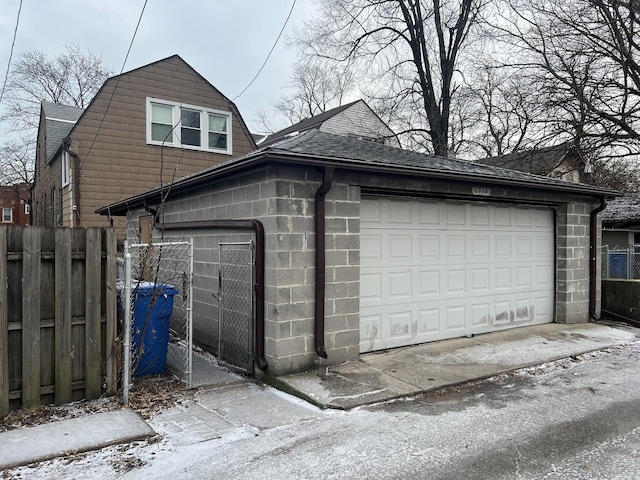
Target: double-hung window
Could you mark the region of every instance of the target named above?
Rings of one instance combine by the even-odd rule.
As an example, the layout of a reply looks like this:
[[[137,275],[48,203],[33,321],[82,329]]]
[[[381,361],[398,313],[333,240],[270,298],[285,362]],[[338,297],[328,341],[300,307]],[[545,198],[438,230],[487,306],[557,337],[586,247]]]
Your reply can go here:
[[[2,222],[5,223],[12,223],[13,221],[13,209],[11,208],[3,208],[2,211]]]
[[[232,150],[230,133],[231,127],[231,114],[227,112],[151,98],[147,98],[147,143],[152,144],[231,154]]]
[[[61,155],[61,179],[62,187],[68,186],[70,182],[70,178],[69,171],[70,173],[69,164],[69,155],[67,151],[63,151]]]

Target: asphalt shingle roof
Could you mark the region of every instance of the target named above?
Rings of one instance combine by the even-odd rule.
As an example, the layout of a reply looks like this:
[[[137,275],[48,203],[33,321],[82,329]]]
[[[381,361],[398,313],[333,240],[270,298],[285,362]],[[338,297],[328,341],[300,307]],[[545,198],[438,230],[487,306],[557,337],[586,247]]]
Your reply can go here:
[[[273,149],[284,150],[304,154],[341,158],[402,167],[413,167],[426,170],[461,173],[496,178],[562,186],[569,186],[570,182],[544,176],[494,166],[484,165],[479,163],[431,155],[384,145],[380,143],[334,135],[316,130],[312,130],[303,135],[274,144]]]
[[[511,169],[538,175],[550,175],[562,162],[567,155],[572,149],[571,145],[565,143],[563,144],[519,152],[477,160],[477,163]]]
[[[289,135],[299,132],[304,132],[320,125],[328,119],[341,112],[360,101],[361,100],[356,100],[356,101],[340,106],[301,121],[291,126],[267,136],[267,137],[263,139],[259,146],[265,146],[270,145],[285,138]]]
[[[47,162],[51,160],[63,140],[69,133],[84,111],[84,109],[43,101],[42,106],[45,116],[46,140],[45,145]]]
[[[610,226],[628,226],[634,224],[640,224],[640,193],[628,193],[623,196],[615,198],[607,203],[607,206],[602,213],[602,220],[605,225]]]
[[[259,149],[241,157],[235,158],[202,171],[180,179],[173,183],[141,194],[99,209],[98,213],[118,214],[145,199],[157,196],[169,188],[173,193],[209,182],[263,161],[272,162],[284,161],[290,164],[330,166],[352,171],[374,171],[390,175],[411,175],[424,178],[457,179],[488,184],[501,184],[517,187],[553,190],[576,194],[582,194],[594,196],[613,196],[614,191],[590,185],[578,184],[544,176],[537,175],[455,159],[440,157],[402,149],[374,142],[332,134],[313,129],[296,136]]]

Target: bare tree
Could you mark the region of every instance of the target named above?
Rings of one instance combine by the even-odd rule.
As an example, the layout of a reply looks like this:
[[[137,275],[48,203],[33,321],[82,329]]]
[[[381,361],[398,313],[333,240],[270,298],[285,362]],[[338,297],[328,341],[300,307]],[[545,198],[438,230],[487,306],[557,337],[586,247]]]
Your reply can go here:
[[[335,62],[330,59],[309,55],[303,53],[293,66],[291,75],[284,93],[272,106],[274,114],[270,114],[265,111],[258,111],[255,116],[256,123],[260,125],[263,131],[271,133],[280,129],[278,125],[280,119],[288,125],[294,124],[300,121],[339,106],[349,97],[354,90],[354,71],[351,65]]]
[[[368,75],[370,97],[380,105],[377,111],[390,112],[396,116],[396,126],[413,135],[415,143],[437,154],[447,156],[450,150],[449,137],[452,104],[459,86],[456,76],[460,58],[483,5],[481,0],[320,0],[320,17],[308,25],[300,40],[307,52],[334,60],[356,62]]]
[[[9,185],[25,183],[30,185],[34,180],[33,163],[33,149],[26,139],[11,141],[0,148],[0,185]]]
[[[41,100],[85,108],[111,73],[102,63],[101,59],[90,52],[83,54],[78,45],[67,45],[63,53],[52,59],[47,57],[43,52],[34,50],[21,54],[11,68],[3,101],[4,108],[0,115],[0,122],[6,131],[20,131],[20,136],[14,136],[0,148],[0,182],[6,184],[26,182],[31,184],[34,174],[33,170],[36,130],[38,126]]]
[[[591,151],[604,148],[613,159],[637,155],[640,144],[640,65],[638,35],[640,26],[636,2],[628,0],[547,0],[540,2],[510,0],[499,23],[503,41],[517,49],[511,60],[501,62],[509,67],[521,69],[529,79],[528,83],[545,109],[544,131],[546,136],[573,140],[577,147]]]
[[[111,73],[102,63],[101,58],[88,51],[85,55],[77,45],[67,45],[64,52],[54,58],[49,58],[41,51],[33,50],[22,53],[11,68],[6,87],[4,100],[5,110],[0,118],[5,124],[16,130],[33,129],[37,127],[40,105],[42,100],[83,108],[85,108]]]

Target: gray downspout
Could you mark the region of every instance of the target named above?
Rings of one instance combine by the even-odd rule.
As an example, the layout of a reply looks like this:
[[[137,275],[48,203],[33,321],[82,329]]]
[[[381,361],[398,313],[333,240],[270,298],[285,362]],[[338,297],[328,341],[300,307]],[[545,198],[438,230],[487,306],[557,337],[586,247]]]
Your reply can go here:
[[[334,168],[324,167],[323,180],[316,193],[315,198],[315,282],[316,286],[315,295],[315,309],[314,338],[315,350],[318,356],[326,359],[328,356],[325,347],[324,337],[325,329],[325,312],[324,308],[325,298],[326,276],[326,255],[325,232],[325,195],[332,188]]]
[[[81,203],[80,194],[80,166],[78,153],[73,152],[70,148],[70,140],[68,136],[63,142],[63,148],[73,159],[73,185],[72,189],[73,195],[73,206],[75,206],[74,213],[74,226],[77,219],[79,224],[81,224],[80,207]]]
[[[597,241],[598,233],[597,229],[598,223],[597,217],[600,212],[606,208],[606,198],[602,196],[600,206],[594,209],[590,215],[590,255],[589,276],[590,280],[589,289],[589,318],[593,321],[598,321],[602,318],[596,314],[597,288],[597,262],[600,257],[601,252],[597,252]]]

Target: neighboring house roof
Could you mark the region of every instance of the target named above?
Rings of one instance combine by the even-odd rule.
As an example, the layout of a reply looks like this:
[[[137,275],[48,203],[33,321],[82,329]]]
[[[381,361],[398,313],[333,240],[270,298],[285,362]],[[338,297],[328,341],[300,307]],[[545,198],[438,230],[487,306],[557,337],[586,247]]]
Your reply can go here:
[[[259,147],[272,145],[279,141],[295,136],[312,129],[317,129],[322,130],[324,126],[329,129],[334,129],[338,128],[340,134],[349,135],[363,138],[367,137],[372,138],[392,139],[396,141],[394,133],[362,99],[332,109],[301,121],[289,127],[269,135],[258,143]],[[342,114],[347,115],[351,110],[353,119],[343,119],[339,124],[332,127],[330,123]],[[366,125],[363,115],[366,115],[368,119],[372,120],[376,127],[370,125]],[[329,133],[338,133],[336,130]],[[349,120],[353,120],[351,125]],[[368,126],[371,130],[367,131]]]
[[[640,193],[628,193],[622,196],[609,201],[606,208],[602,213],[602,219],[603,225],[609,228],[616,228],[626,227],[634,225],[640,225]]]
[[[63,140],[67,136],[83,113],[85,109],[42,101],[42,108],[45,118],[46,137],[45,146],[45,154],[47,163],[52,160]]]
[[[476,163],[505,168],[545,176],[556,176],[561,177],[564,172],[557,172],[557,170],[565,161],[569,154],[575,153],[574,147],[568,143],[524,151],[476,160]]]
[[[200,186],[221,178],[269,163],[285,163],[321,167],[332,167],[354,172],[410,176],[414,179],[442,179],[472,181],[481,186],[499,185],[549,190],[600,197],[614,195],[613,191],[599,187],[568,182],[557,179],[464,161],[429,155],[393,147],[374,142],[331,134],[317,130],[310,130],[302,134],[250,153],[181,179],[168,186],[146,192],[99,209],[98,214],[124,215],[128,209],[145,204],[147,200],[155,201],[170,188],[172,195]]]

